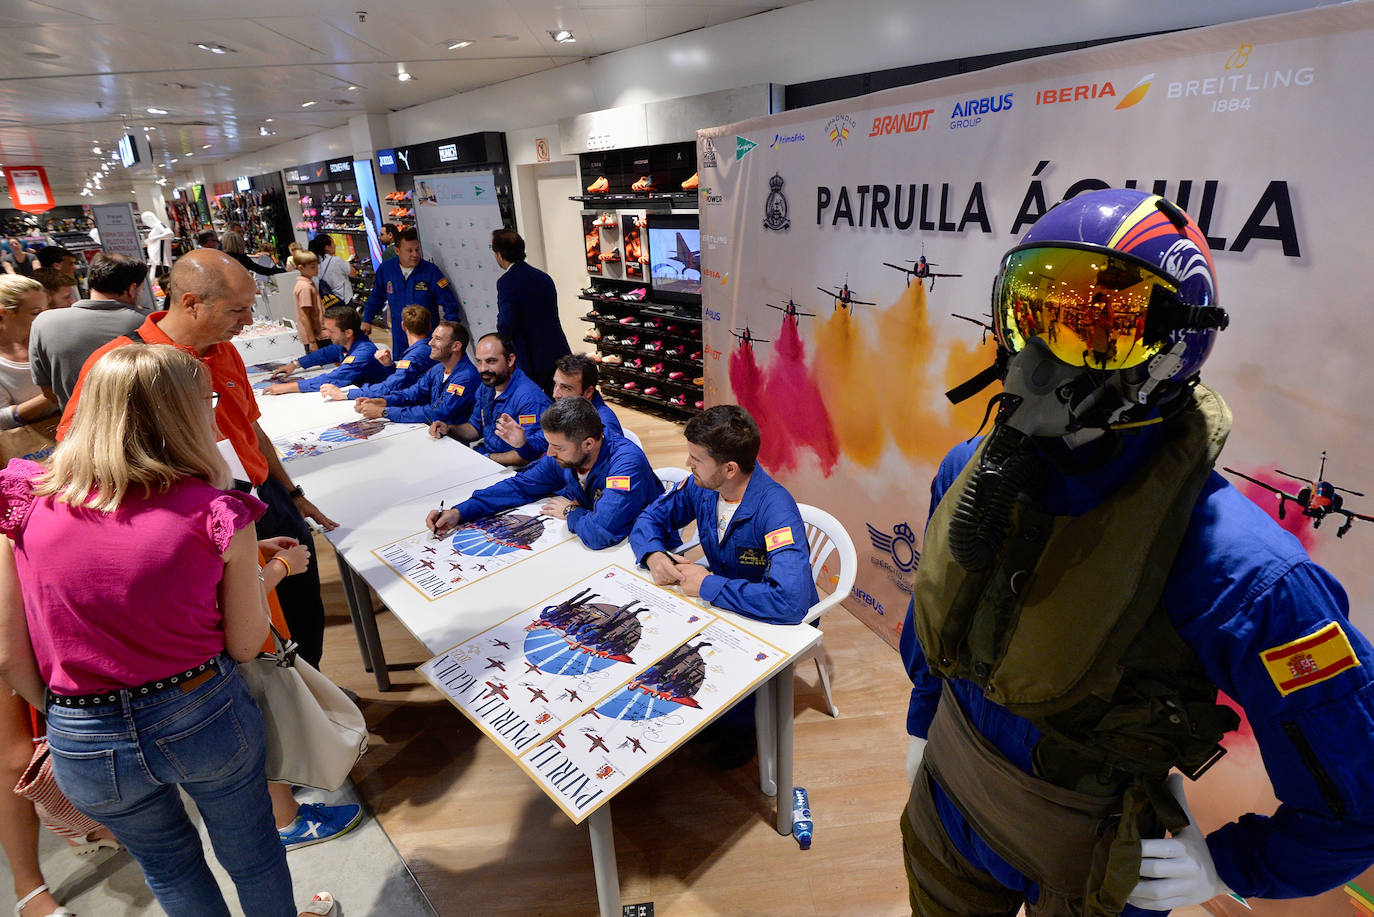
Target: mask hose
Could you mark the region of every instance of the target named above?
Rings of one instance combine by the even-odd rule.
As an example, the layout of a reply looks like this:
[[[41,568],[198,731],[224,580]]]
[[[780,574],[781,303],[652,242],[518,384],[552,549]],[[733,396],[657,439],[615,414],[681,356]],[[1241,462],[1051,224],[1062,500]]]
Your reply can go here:
[[[1028,438],[1011,428],[999,425],[994,429],[982,454],[978,471],[969,479],[953,511],[949,528],[949,548],[956,562],[968,572],[979,572],[988,568],[1002,547],[1011,523],[1011,512],[1020,494],[1034,487],[1042,475],[1043,464],[1035,452],[1027,448]]]

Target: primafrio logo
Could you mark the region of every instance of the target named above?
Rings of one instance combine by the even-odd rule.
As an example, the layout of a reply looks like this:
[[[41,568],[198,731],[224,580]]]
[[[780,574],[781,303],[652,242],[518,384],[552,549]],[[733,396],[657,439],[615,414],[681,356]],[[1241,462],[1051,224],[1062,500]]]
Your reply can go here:
[[[805,134],[799,131],[788,135],[776,134],[773,140],[769,145],[770,149],[777,149],[780,147],[791,144],[805,142]]]
[[[830,119],[825,126],[826,137],[837,147],[842,147],[846,141],[850,139],[851,133],[857,126],[856,122],[847,115],[840,114]]]
[[[765,202],[765,214],[763,225],[765,229],[776,232],[789,230],[790,222],[788,215],[788,202],[782,191],[785,181],[779,174],[775,173],[773,177],[769,179],[770,190]]]

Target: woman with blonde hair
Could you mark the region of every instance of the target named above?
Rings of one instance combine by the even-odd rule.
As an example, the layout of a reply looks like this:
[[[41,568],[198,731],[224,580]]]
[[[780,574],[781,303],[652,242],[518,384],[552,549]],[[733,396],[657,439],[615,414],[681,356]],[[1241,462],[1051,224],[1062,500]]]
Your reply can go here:
[[[53,770],[60,788],[77,809],[107,826],[137,860],[160,904],[171,917],[227,917],[229,912],[178,793],[179,786],[196,802],[219,860],[234,881],[243,912],[268,917],[294,916],[290,876],[267,794],[263,719],[235,666],[256,656],[268,633],[268,615],[253,526],[265,505],[249,494],[224,490],[232,479],[216,447],[213,408],[216,397],[201,361],[168,345],[132,345],[112,350],[89,370],[71,429],[51,457],[50,467],[15,459],[0,475],[0,584],[0,676],[46,715]]]
[[[48,295],[39,280],[19,275],[0,275],[0,430],[14,429],[54,413],[56,407],[33,381],[29,359],[29,344],[30,328],[35,317],[47,309]]]

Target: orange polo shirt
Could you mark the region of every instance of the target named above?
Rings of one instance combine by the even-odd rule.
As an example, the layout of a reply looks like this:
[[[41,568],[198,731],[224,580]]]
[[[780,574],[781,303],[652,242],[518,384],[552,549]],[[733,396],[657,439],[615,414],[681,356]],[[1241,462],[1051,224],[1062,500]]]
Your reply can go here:
[[[261,451],[253,424],[261,415],[247,377],[245,363],[231,343],[216,343],[203,356],[173,341],[159,329],[158,324],[168,313],[161,310],[149,316],[137,331],[145,343],[175,346],[202,361],[210,371],[213,390],[220,395],[215,417],[219,432],[231,442],[253,485],[261,485],[269,474],[267,460]],[[84,364],[57,431],[57,440],[63,439],[73,419],[87,372],[97,360],[112,349],[134,343],[130,337],[122,335],[95,351]]]

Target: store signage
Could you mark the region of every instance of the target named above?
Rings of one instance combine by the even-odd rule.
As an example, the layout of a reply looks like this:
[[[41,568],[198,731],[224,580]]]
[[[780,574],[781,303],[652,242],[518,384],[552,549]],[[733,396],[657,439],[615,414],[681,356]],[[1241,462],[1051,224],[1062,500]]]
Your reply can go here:
[[[352,173],[352,162],[351,158],[321,161],[301,165],[284,171],[285,181],[296,184],[301,184],[321,182],[333,180],[341,175]]]
[[[377,163],[379,171],[384,174],[394,174],[397,170],[395,149],[382,149],[377,151]]]
[[[545,163],[550,162],[550,149],[546,138],[537,138],[535,142],[536,154],[536,161],[540,163]]]
[[[438,156],[441,162],[452,162],[457,161],[458,157],[457,145],[451,143],[438,146]]]
[[[45,169],[40,166],[10,166],[5,168],[5,176],[13,206],[17,209],[31,213],[43,213],[56,207]]]
[[[498,132],[481,132],[426,143],[378,151],[378,169],[384,173],[419,173],[439,170],[453,164],[477,166],[505,162],[504,136]],[[384,157],[391,158],[391,165],[387,164]]]
[[[251,188],[251,182],[248,176],[239,176],[236,180],[236,187],[239,192],[248,192]]]

